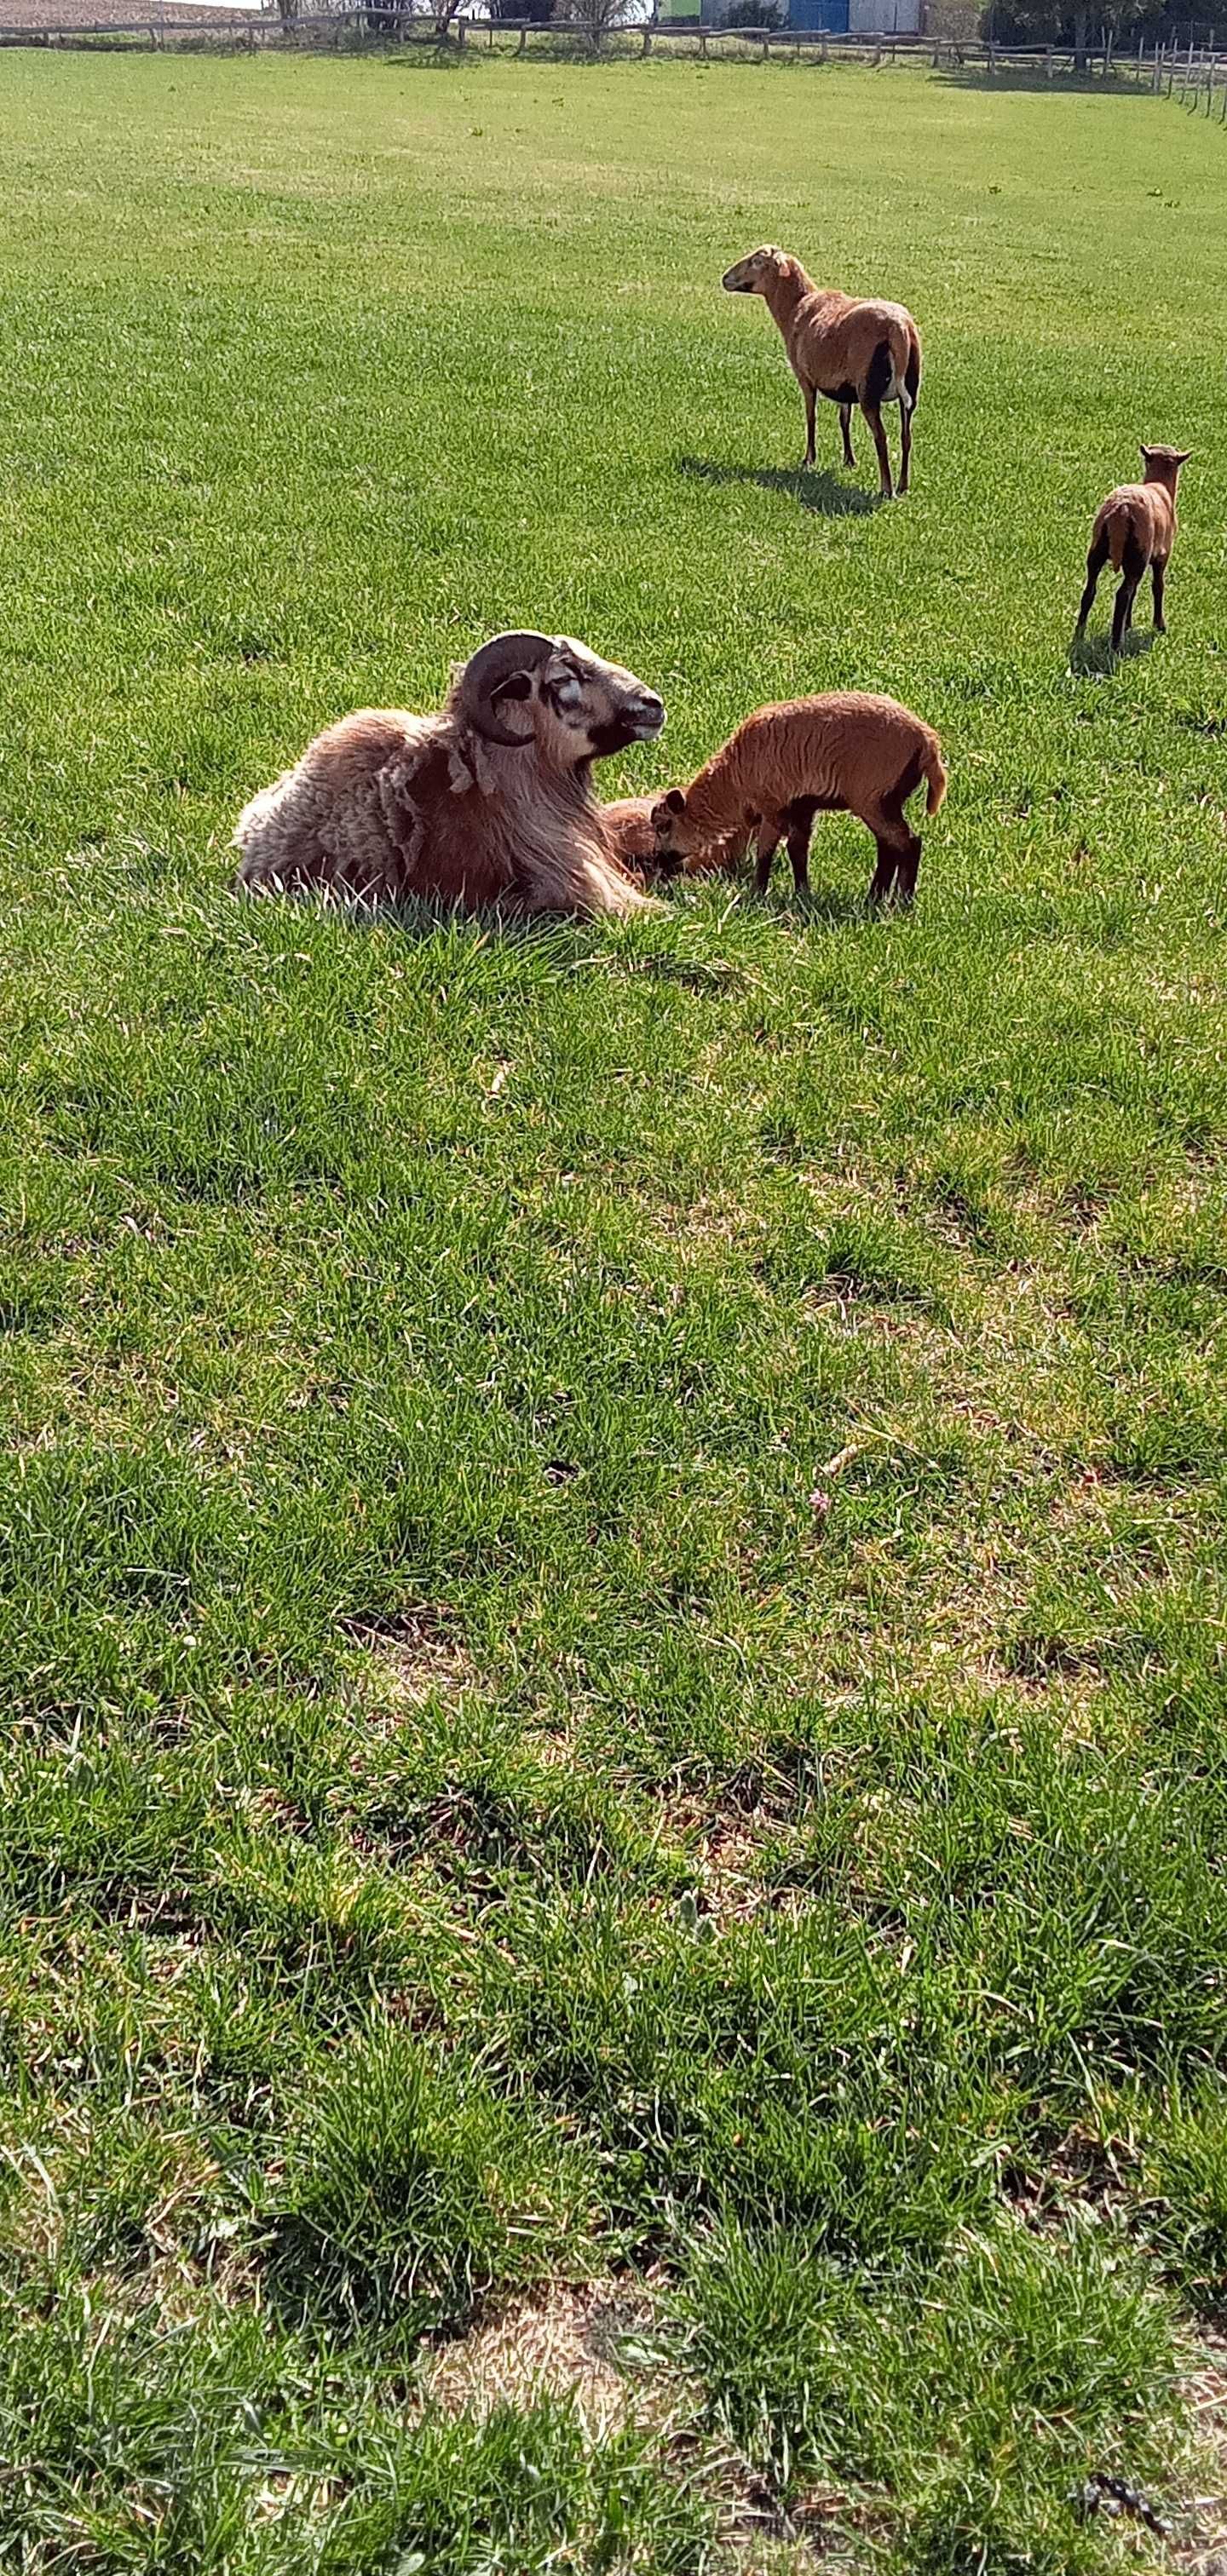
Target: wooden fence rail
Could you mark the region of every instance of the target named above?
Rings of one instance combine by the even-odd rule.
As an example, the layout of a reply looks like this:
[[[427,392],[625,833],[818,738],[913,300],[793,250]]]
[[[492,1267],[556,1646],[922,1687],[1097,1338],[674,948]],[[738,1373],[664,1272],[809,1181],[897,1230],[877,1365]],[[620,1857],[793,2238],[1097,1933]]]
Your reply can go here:
[[[648,23],[615,31],[602,48],[609,53],[691,52],[704,61],[728,53],[740,58],[845,61],[872,68],[912,63],[937,71],[1008,75],[1027,73],[1053,79],[1112,77],[1180,102],[1189,110],[1227,122],[1227,57],[1202,49],[1139,45],[1135,53],[1115,54],[1110,38],[1078,56],[1070,45],[1006,47],[983,41],[908,34],[838,35],[803,29],[684,27]],[[107,22],[0,27],[0,46],[87,47],[204,45],[249,51],[298,45],[377,46],[395,43],[435,49],[442,42],[434,20],[371,1],[369,6],[309,9],[287,16],[268,10],[229,19],[220,12],[196,18],[158,15],[136,24]],[[525,18],[454,18],[445,41],[459,49],[480,41],[523,54],[530,45],[574,51],[584,45],[581,29]]]

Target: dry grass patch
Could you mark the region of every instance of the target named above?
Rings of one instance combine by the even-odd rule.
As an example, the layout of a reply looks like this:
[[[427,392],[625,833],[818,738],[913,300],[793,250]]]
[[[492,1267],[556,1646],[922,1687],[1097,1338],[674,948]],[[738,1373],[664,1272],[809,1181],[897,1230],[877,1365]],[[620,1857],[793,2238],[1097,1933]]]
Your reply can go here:
[[[652,2302],[644,2287],[605,2279],[583,2284],[558,2282],[490,2309],[465,2336],[432,2351],[422,2371],[422,2392],[451,2415],[473,2414],[482,2419],[503,2405],[525,2409],[545,2399],[570,2399],[589,2438],[604,2438],[633,2420],[661,2422],[670,2409],[660,2403],[665,2383],[635,2370],[630,2347],[652,2322]]]
[[[477,1684],[478,1675],[469,1655],[438,1613],[423,1608],[392,1619],[351,1620],[343,1623],[344,1634],[365,1650],[367,1660],[365,1678],[368,1699],[375,1713],[383,1712],[394,1722],[408,1709],[421,1707],[434,1696],[454,1697]]]

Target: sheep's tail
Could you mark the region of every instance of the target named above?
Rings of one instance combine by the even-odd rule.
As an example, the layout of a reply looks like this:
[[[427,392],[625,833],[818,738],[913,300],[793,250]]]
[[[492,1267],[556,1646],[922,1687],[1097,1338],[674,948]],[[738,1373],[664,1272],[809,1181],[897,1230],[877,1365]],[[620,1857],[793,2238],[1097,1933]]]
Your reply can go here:
[[[935,815],[944,801],[947,789],[947,775],[936,736],[929,734],[921,756],[921,772],[928,781],[926,812],[930,818]]]

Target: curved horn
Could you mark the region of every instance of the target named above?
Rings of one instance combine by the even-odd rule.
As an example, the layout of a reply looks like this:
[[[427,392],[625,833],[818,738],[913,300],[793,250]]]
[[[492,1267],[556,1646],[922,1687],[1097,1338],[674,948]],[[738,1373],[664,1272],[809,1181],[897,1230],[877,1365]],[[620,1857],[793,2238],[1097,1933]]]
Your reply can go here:
[[[478,650],[465,665],[456,694],[461,712],[484,738],[504,746],[524,746],[533,739],[532,734],[514,733],[506,728],[495,713],[492,701],[495,691],[516,672],[534,668],[554,651],[554,639],[529,630],[499,634]]]

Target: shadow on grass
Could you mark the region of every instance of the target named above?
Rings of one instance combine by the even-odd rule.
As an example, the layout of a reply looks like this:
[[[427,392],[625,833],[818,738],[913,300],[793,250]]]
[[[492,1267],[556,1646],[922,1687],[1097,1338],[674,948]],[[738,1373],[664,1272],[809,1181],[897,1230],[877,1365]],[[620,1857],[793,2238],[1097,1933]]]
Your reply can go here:
[[[1119,99],[1128,97],[1151,98],[1150,88],[1132,79],[1109,78],[1105,83],[1099,71],[1083,73],[1055,72],[1050,81],[1042,69],[1019,69],[999,67],[991,76],[983,66],[969,65],[943,67],[932,76],[939,85],[988,93],[1011,92],[1060,92],[1086,94],[1091,92]]]
[[[1148,654],[1153,648],[1156,638],[1154,631],[1130,632],[1123,639],[1120,649],[1114,648],[1108,635],[1092,638],[1075,636],[1071,640],[1068,655],[1068,667],[1074,674],[1110,676],[1122,661]]]
[[[828,517],[873,514],[881,505],[881,496],[841,481],[836,474],[828,470],[770,468],[758,469],[684,455],[677,460],[677,471],[687,478],[715,485],[750,482],[769,492],[781,492],[797,500],[802,509]]]

